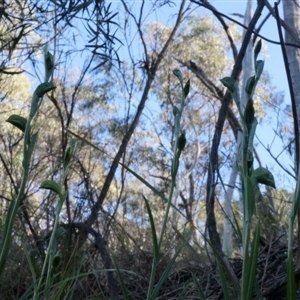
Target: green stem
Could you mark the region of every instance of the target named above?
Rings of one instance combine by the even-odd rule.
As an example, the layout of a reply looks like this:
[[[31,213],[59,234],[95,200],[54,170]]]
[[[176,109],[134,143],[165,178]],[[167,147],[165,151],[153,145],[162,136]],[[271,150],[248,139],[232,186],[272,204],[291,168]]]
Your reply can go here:
[[[23,173],[20,188],[17,197],[13,199],[9,206],[9,210],[6,216],[5,224],[5,228],[3,232],[4,237],[1,245],[0,262],[0,276],[1,276],[5,268],[8,253],[10,246],[12,229],[14,224],[17,213],[23,199],[24,195],[29,172],[29,168],[31,157],[32,151],[30,151],[30,144],[31,140],[30,135],[31,126],[30,124],[33,117],[29,117],[26,126],[24,136],[24,145],[23,156],[24,154],[23,163]]]
[[[173,196],[175,185],[175,180],[172,180],[171,185],[170,191],[168,199],[166,211],[165,213],[162,227],[158,244],[158,248],[160,249],[162,242],[164,234],[166,229],[166,225],[168,220],[168,217],[170,209]]]
[[[55,234],[58,226],[59,219],[59,215],[61,211],[64,202],[67,194],[65,192],[60,199],[57,206],[55,219],[53,228],[51,236],[45,258],[40,278],[38,283],[37,292],[34,296],[33,300],[38,300],[39,298],[39,291],[42,284],[43,278],[43,274],[45,273],[46,269],[47,268],[47,278],[46,279],[45,290],[47,293],[47,289],[50,289],[50,283],[51,285],[50,278],[51,280],[52,263],[54,254],[53,251],[54,251],[53,247],[54,239],[56,238]],[[45,297],[45,299],[50,299],[47,297]],[[47,267],[48,263],[48,269]]]

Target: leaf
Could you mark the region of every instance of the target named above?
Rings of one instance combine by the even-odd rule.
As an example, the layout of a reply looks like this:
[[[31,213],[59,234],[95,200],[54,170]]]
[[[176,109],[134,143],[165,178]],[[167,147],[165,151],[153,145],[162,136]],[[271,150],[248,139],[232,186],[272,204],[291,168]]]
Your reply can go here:
[[[254,144],[254,140],[256,128],[258,123],[257,119],[254,117],[253,121],[251,125],[248,139],[248,146],[247,151],[251,153],[253,153]]]
[[[229,295],[228,284],[227,279],[226,281],[226,277],[223,270],[222,265],[218,259],[217,261],[217,265],[221,281],[221,285],[223,290],[224,298],[225,300],[229,300],[231,299]]]
[[[134,171],[124,164],[120,162],[119,163],[120,165],[128,171],[140,181],[146,186],[156,195],[162,199],[166,202],[168,201],[162,192],[161,192],[154,187],[148,182],[139,175],[136,173]],[[176,209],[176,206],[175,207]]]
[[[183,151],[185,147],[186,143],[186,139],[185,134],[186,133],[182,132],[178,139],[178,143],[177,147],[179,151]]]
[[[122,292],[123,296],[122,294],[124,300],[128,300],[130,299],[128,291],[123,279],[123,277],[116,261],[114,255],[112,255],[112,258],[116,271],[119,283],[121,287]]]
[[[11,123],[13,125],[19,129],[23,132],[25,132],[26,125],[27,123],[27,119],[21,116],[13,114],[13,115],[10,116],[7,120],[7,122]]]
[[[151,227],[152,240],[153,246],[154,260],[155,264],[158,264],[159,262],[159,249],[157,237],[155,225],[152,212],[149,204],[148,200],[143,196],[144,201],[146,205],[147,210],[149,217],[149,219]]]
[[[185,285],[184,287],[177,296],[176,299],[177,300],[187,299],[186,298],[187,294],[191,287],[190,282],[191,281],[185,281]]]
[[[183,85],[183,80],[181,71],[179,69],[175,69],[174,68],[173,73],[179,80],[181,84],[182,87]]]
[[[260,168],[255,169],[252,175],[252,178],[257,182],[265,185],[270,186],[276,189],[274,177],[272,173],[267,169],[262,167],[258,167]]]
[[[235,86],[235,80],[231,77],[224,77],[224,78],[220,80],[223,85],[228,89],[231,94],[235,93],[234,92]]]
[[[173,257],[172,257],[164,271],[160,277],[158,283],[157,283],[153,292],[150,297],[150,299],[157,299],[157,296],[162,287],[162,286],[166,279],[168,275],[170,270],[174,264],[176,260],[177,256],[178,257],[182,250],[185,246],[185,244],[183,244],[179,246]]]
[[[231,77],[224,77],[221,81],[224,86],[227,87],[228,90],[231,94],[239,110],[239,111],[241,115],[240,102],[240,98],[238,82],[236,81]]]
[[[52,83],[48,82],[45,82],[41,84],[36,88],[35,93],[39,98],[43,97],[45,94],[52,90],[56,88]]]
[[[52,266],[54,270],[55,270],[61,261],[61,256],[62,255],[58,254],[54,256],[52,262]]]
[[[246,298],[250,300],[254,298],[253,297],[254,282],[256,279],[255,274],[256,276],[257,264],[258,250],[259,246],[260,236],[260,223],[258,220],[258,224],[255,230],[253,243],[251,248],[251,252],[248,267],[247,265],[248,271],[248,276],[247,287],[248,285],[247,294]]]
[[[36,280],[36,274],[35,267],[33,265],[32,260],[30,256],[29,252],[27,248],[26,243],[22,242],[22,248],[25,254],[27,261],[28,264],[31,272],[31,275],[34,283]]]
[[[66,229],[64,227],[60,226],[58,226],[55,231],[55,239],[57,239],[61,237],[62,235],[66,233]]]
[[[15,219],[15,212],[14,212],[17,201],[14,197],[10,202],[6,215],[4,225],[2,229],[2,234],[0,246],[0,276],[3,274],[5,267],[7,259],[8,254],[11,248],[10,249],[11,237],[11,231],[10,226],[11,228],[11,223],[14,223]]]
[[[54,192],[58,195],[61,196],[62,194],[62,186],[58,183],[52,180],[44,180],[41,185],[40,188],[45,189],[46,189],[50,190]]]
[[[72,139],[70,143],[70,145],[67,150],[64,157],[63,166],[65,173],[69,167],[69,166],[71,162],[71,160],[75,152],[76,146],[76,140],[74,139]]]
[[[193,274],[195,273],[192,273],[192,277],[197,290],[201,300],[206,300],[205,296],[201,287],[195,275]]]
[[[185,99],[188,95],[190,90],[190,80],[188,80],[185,85],[183,91],[184,91]]]
[[[254,105],[252,98],[250,98],[247,102],[244,114],[244,120],[247,127],[248,132],[250,135],[252,125],[253,125],[254,118],[255,114]]]
[[[256,80],[258,81],[263,71],[264,65],[264,61],[260,60],[255,63],[256,76]]]
[[[253,95],[256,83],[256,78],[257,77],[254,76],[250,77],[247,81],[247,83],[245,89],[246,93],[250,96],[248,97],[252,97],[252,95]]]
[[[260,39],[257,43],[254,49],[254,61],[256,61],[259,54],[261,50],[262,46],[262,40]]]
[[[251,222],[251,219],[253,215],[255,212],[255,197],[254,190],[255,190],[253,181],[251,177],[247,176],[246,181],[247,188],[246,191],[247,194],[245,194],[247,201],[246,200],[244,204],[245,206],[245,214],[244,218],[246,222]]]
[[[37,141],[38,136],[38,132],[34,133],[31,137],[30,135],[30,141],[28,145],[27,152],[25,154],[24,159],[24,163],[25,161],[28,166],[29,166],[32,153],[33,153],[34,148]]]

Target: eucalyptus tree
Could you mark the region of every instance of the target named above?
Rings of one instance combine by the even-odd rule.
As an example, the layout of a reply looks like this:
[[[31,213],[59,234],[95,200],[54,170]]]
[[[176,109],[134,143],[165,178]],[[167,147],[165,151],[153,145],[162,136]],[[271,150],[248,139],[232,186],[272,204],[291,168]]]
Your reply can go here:
[[[159,106],[155,107],[156,98],[152,99],[148,120],[153,119],[153,111],[157,112],[161,121],[151,122],[159,140],[159,153],[164,153],[165,158],[169,156],[171,145],[173,128],[172,121],[172,109],[176,102],[176,84],[169,75],[172,68],[181,66],[185,77],[191,78],[192,88],[185,112],[184,123],[184,128],[189,136],[187,150],[183,157],[185,166],[180,172],[181,176],[177,185],[178,191],[178,205],[187,218],[187,222],[191,228],[195,228],[196,222],[204,222],[197,215],[201,206],[203,191],[203,179],[206,175],[207,170],[204,166],[208,163],[207,153],[214,126],[215,111],[224,96],[225,91],[218,83],[220,78],[225,75],[232,64],[232,60],[226,56],[230,48],[236,54],[236,49],[231,45],[239,44],[241,37],[239,32],[233,24],[228,24],[226,33],[211,17],[192,15],[186,18],[181,28],[176,35],[174,43],[170,48],[162,63],[163,68],[158,71],[155,81],[154,93],[159,99]],[[219,155],[219,164],[218,175],[224,188],[229,177],[223,175],[234,165],[235,152],[234,148],[241,129],[234,106],[230,106],[227,117],[228,122],[223,133],[223,141],[220,147],[223,156]],[[153,50],[153,56],[160,47],[171,27],[165,26],[157,22],[150,22],[147,26],[147,42]],[[259,97],[269,101],[270,97],[270,84],[267,73],[263,82],[258,88]],[[265,104],[254,95],[260,120],[264,113]],[[158,172],[166,172],[165,164],[161,165],[157,164]],[[167,183],[167,177],[163,173],[159,176]],[[231,208],[227,206],[225,214],[231,213]],[[223,240],[228,242],[230,238],[224,236]],[[226,200],[226,193],[221,193],[219,189],[217,195],[224,194]],[[228,186],[235,186],[235,182],[230,182]],[[232,42],[226,43],[229,35]],[[251,61],[252,54],[248,52]]]
[[[181,66],[184,78],[191,78],[192,89],[183,115],[184,129],[188,138],[188,144],[183,159],[184,166],[180,170],[180,175],[176,186],[177,192],[174,202],[181,210],[185,217],[184,218],[173,215],[173,220],[170,225],[181,231],[187,224],[195,243],[201,243],[201,235],[196,234],[198,230],[203,231],[201,213],[204,191],[203,182],[207,171],[205,167],[208,158],[207,154],[210,137],[213,130],[215,114],[215,108],[218,104],[219,97],[218,92],[222,94],[223,90],[218,83],[219,79],[224,76],[232,61],[225,56],[229,49],[228,44],[224,43],[226,39],[221,28],[210,17],[193,14],[187,17],[175,37],[175,41],[170,47],[155,78],[154,94],[156,98],[151,101],[151,106],[155,108],[155,102],[160,101],[155,110],[159,117],[158,121],[151,121],[159,140],[158,151],[166,158],[171,156],[172,138],[174,134],[173,119],[173,108],[179,100],[176,92],[177,84],[170,75],[170,70]],[[147,26],[146,34],[147,40],[154,53],[161,47],[171,27],[165,26],[157,22],[150,22]],[[168,184],[165,165],[156,164],[157,171],[161,178]],[[224,143],[224,153],[231,150],[231,132],[227,131],[228,137]],[[232,25],[231,29],[237,41],[241,38],[239,32]],[[148,119],[155,117],[149,108],[150,113]]]
[[[208,218],[207,226],[212,242],[219,246],[214,229],[222,224],[213,219],[214,202],[221,193],[219,189],[211,190],[218,179],[222,179],[232,163],[234,140],[241,129],[233,107],[229,105],[230,100],[218,80],[225,76],[233,64],[233,60],[227,58],[228,51],[232,49],[232,57],[240,63],[243,56],[243,51],[238,57],[235,42],[240,40],[240,34],[231,23],[225,31],[208,17],[188,14],[191,4],[184,0],[179,3],[171,25],[167,26],[150,20],[149,16],[169,7],[159,7],[158,1],[122,1],[109,5],[102,1],[58,1],[17,2],[16,5],[27,5],[24,13],[36,10],[31,23],[32,45],[23,35],[10,36],[11,42],[7,47],[7,58],[12,58],[18,43],[24,39],[28,44],[25,53],[29,55],[36,77],[40,74],[38,59],[30,54],[48,39],[55,55],[55,69],[53,80],[56,90],[49,93],[39,112],[35,125],[40,129],[39,142],[35,149],[29,181],[23,204],[25,224],[23,230],[28,236],[30,244],[39,248],[39,255],[43,257],[53,226],[55,215],[55,198],[53,194],[38,189],[41,180],[47,178],[58,180],[62,178],[62,163],[71,137],[78,139],[77,149],[67,177],[63,180],[64,189],[68,191],[61,215],[61,227],[64,233],[60,245],[63,255],[62,271],[66,271],[71,262],[79,261],[80,253],[92,253],[94,244],[101,257],[101,263],[108,271],[114,267],[107,248],[132,251],[131,244],[147,251],[150,232],[149,220],[145,215],[145,206],[140,204],[143,194],[150,197],[156,223],[161,223],[166,204],[150,194],[136,179],[127,175],[125,169],[117,169],[120,163],[131,168],[147,178],[164,194],[169,188],[174,131],[173,110],[179,100],[177,83],[170,74],[174,68],[181,67],[185,78],[191,78],[192,88],[183,117],[184,127],[188,142],[179,172],[174,214],[169,229],[174,228],[179,237],[185,232],[185,225],[192,232],[187,237],[196,236],[195,229],[203,229],[203,213],[200,208],[205,200]],[[20,140],[21,134],[5,127],[1,139],[1,162],[4,167],[0,174],[1,178],[10,178],[10,190],[5,187],[3,179],[1,186],[3,198],[9,199],[21,168]],[[21,89],[20,84],[17,90],[11,86],[15,94],[4,94],[6,101],[25,111],[27,98],[21,99],[17,94]],[[110,295],[116,296],[118,289],[113,273],[106,272]],[[222,143],[219,147],[221,132],[214,134],[214,125],[220,131],[227,117]],[[233,77],[238,78],[240,73],[240,64],[233,73]],[[215,134],[214,146],[210,148],[210,141]],[[244,50],[248,39],[247,32],[242,49]],[[221,104],[220,117],[215,113]],[[194,243],[202,242],[199,234]],[[168,251],[170,245],[167,241],[164,251]],[[115,49],[123,43],[118,53]],[[255,20],[248,25],[253,28]],[[123,12],[117,16],[116,11]],[[222,156],[217,153],[220,148]]]
[[[125,91],[125,114],[124,119],[125,121],[123,135],[121,139],[121,143],[117,146],[117,151],[114,156],[106,177],[105,176],[103,187],[100,194],[96,197],[95,205],[92,207],[90,215],[86,218],[86,223],[90,226],[96,222],[98,217],[98,212],[101,211],[106,204],[105,201],[117,170],[118,165],[121,159],[130,165],[131,152],[128,147],[134,143],[134,136],[139,134],[139,131],[137,130],[140,119],[143,113],[146,102],[150,96],[150,92],[152,88],[157,72],[168,49],[172,44],[173,39],[188,9],[188,5],[185,0],[180,3],[174,25],[168,33],[166,39],[155,56],[153,54],[145,39],[143,29],[145,22],[145,17],[151,12],[155,11],[156,5],[149,2],[143,1],[140,4],[123,1],[119,4],[125,13],[120,18],[120,23],[124,24],[124,37],[122,42],[128,45],[128,53],[130,64],[129,70],[133,76],[128,80],[128,72],[121,68],[120,71],[121,76],[120,79]],[[133,27],[141,42],[142,53],[137,58],[133,48],[133,43],[136,43],[131,36],[131,32],[127,30],[130,23]],[[137,76],[138,73],[142,73],[141,76]],[[138,71],[141,67],[142,72]],[[134,102],[135,99],[139,99]]]

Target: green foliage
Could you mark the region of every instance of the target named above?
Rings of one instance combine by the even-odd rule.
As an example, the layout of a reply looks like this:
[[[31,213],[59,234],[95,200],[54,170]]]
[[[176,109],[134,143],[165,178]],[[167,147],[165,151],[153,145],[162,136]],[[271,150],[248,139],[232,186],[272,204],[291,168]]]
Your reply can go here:
[[[56,182],[52,180],[44,180],[41,185],[40,188],[44,189],[48,189],[55,193],[59,196],[62,196],[62,186]]]
[[[62,1],[51,1],[50,6],[56,8],[55,37],[57,64],[45,45],[44,50],[44,82],[35,89],[30,106],[26,103],[29,86],[25,80],[2,77],[3,82],[14,82],[13,93],[9,94],[3,86],[3,93],[7,102],[3,108],[7,122],[2,128],[0,160],[2,164],[0,189],[3,200],[0,225],[3,240],[9,246],[2,246],[0,265],[3,271],[3,285],[18,272],[24,279],[25,290],[14,296],[23,299],[108,299],[114,288],[107,286],[117,278],[119,285],[115,289],[125,299],[160,299],[168,284],[172,282],[168,295],[177,293],[174,298],[183,299],[197,295],[203,300],[210,293],[205,289],[206,279],[222,283],[225,298],[230,299],[233,286],[225,265],[219,264],[217,275],[209,269],[208,276],[203,271],[209,262],[202,234],[205,218],[204,190],[210,140],[216,119],[215,111],[224,92],[217,82],[233,63],[227,56],[229,47],[222,29],[209,17],[187,16],[172,41],[154,77],[145,109],[123,153],[119,155],[119,148],[136,119],[134,113],[136,107],[140,108],[137,99],[142,95],[148,69],[158,59],[157,54],[164,46],[172,28],[152,21],[140,28],[145,37],[149,66],[137,68],[136,53],[132,53],[132,66],[127,60],[119,67],[103,64],[110,55],[114,34],[104,32],[104,26],[110,24],[115,14],[110,12],[110,7],[102,13],[108,17],[101,23],[99,13],[105,4],[92,1],[67,5]],[[286,213],[290,207],[283,200],[273,201],[281,193],[270,189],[257,200],[257,184],[275,188],[275,179],[267,168],[256,168],[253,154],[255,130],[259,120],[256,100],[258,87],[262,89],[263,62],[257,59],[262,46],[259,41],[254,51],[255,63],[255,75],[250,78],[245,89],[249,100],[243,112],[238,84],[230,78],[224,78],[222,82],[232,94],[241,115],[245,138],[239,157],[243,180],[244,218],[242,222],[238,217],[240,212],[236,202],[232,203],[236,241],[234,253],[238,252],[239,242],[243,241],[245,260],[249,271],[244,265],[242,291],[244,299],[249,299],[253,292],[259,237],[269,237],[273,231],[279,236],[287,227]],[[228,169],[231,165],[234,141],[232,130],[225,129],[219,155],[219,179],[224,187]],[[74,61],[79,27],[87,46],[92,52],[83,65],[69,67]],[[222,191],[217,186],[216,195],[222,204],[215,209],[219,229],[224,218]],[[189,59],[202,68],[202,81],[197,79],[188,69]],[[114,179],[103,202],[98,202],[109,175]],[[13,261],[8,252],[17,247],[23,262]],[[104,241],[99,247],[89,229],[97,231]],[[172,273],[176,272],[181,262],[190,278],[178,272],[178,280]],[[121,167],[114,172],[110,167],[115,158]],[[83,21],[83,26],[68,27],[75,19]],[[59,34],[61,28],[70,30],[66,38]],[[38,20],[46,19],[47,12],[35,15]],[[239,34],[230,24],[235,40],[240,40]],[[87,221],[90,215],[96,216],[91,226]],[[10,33],[4,39],[17,39]],[[210,80],[211,85],[205,84],[205,76]],[[128,20],[124,14],[124,29]],[[68,49],[62,48],[67,40]],[[45,8],[41,2],[40,12]],[[233,288],[239,290],[239,283]],[[60,18],[66,23],[63,27]]]
[[[55,215],[56,215],[52,232],[50,239],[40,278],[35,288],[34,299],[39,299],[40,295],[40,291],[43,284],[43,274],[47,273],[47,276],[45,280],[45,287],[43,293],[45,299],[50,299],[50,293],[53,286],[54,280],[54,276],[56,273],[56,269],[61,259],[61,256],[58,249],[58,245],[60,238],[64,232],[63,228],[59,227],[59,218],[62,208],[67,196],[67,191],[64,191],[62,185],[65,179],[68,174],[68,170],[76,148],[76,144],[75,140],[71,140],[70,145],[67,150],[63,162],[63,175],[61,184],[57,183],[52,180],[46,180],[41,184],[41,188],[48,189],[57,194],[59,198],[56,209]]]
[[[4,228],[0,249],[0,276],[2,275],[5,267],[10,246],[13,227],[16,217],[18,211],[24,196],[25,190],[30,169],[30,162],[37,139],[38,133],[31,133],[31,123],[35,116],[42,102],[40,98],[44,96],[46,92],[54,88],[52,84],[50,89],[48,83],[46,82],[40,85],[39,86],[34,93],[32,99],[30,113],[27,121],[23,118],[17,118],[14,116],[9,119],[8,118],[9,122],[24,131],[23,169],[22,180],[20,188],[17,195],[13,197],[9,206],[8,212],[6,216]],[[46,62],[46,54],[44,58]],[[24,129],[25,123],[26,125]]]
[[[276,188],[275,183],[274,177],[272,173],[269,170],[262,167],[256,168],[253,172],[252,176],[253,180],[257,182],[271,187]]]
[[[287,281],[287,293],[288,299],[296,299],[296,288],[295,277],[294,262],[293,251],[294,229],[294,223],[300,204],[300,181],[299,177],[298,177],[296,185],[296,189],[294,195],[293,194],[292,204],[289,216],[288,239],[288,260]]]
[[[251,244],[251,226],[255,212],[256,203],[255,194],[255,184],[261,183],[275,188],[274,178],[270,171],[264,168],[260,168],[254,169],[253,164],[253,154],[254,136],[257,124],[252,98],[256,87],[262,73],[264,63],[256,59],[261,48],[261,42],[258,42],[254,51],[255,65],[255,75],[249,79],[245,88],[247,97],[245,111],[243,111],[239,94],[239,90],[238,83],[229,77],[222,79],[222,83],[227,87],[233,98],[238,108],[243,126],[243,139],[241,152],[239,154],[241,156],[239,168],[241,172],[242,180],[242,192],[244,212],[243,217],[242,243],[243,247],[243,265],[241,289],[240,299],[253,299],[253,289],[256,275],[258,250],[260,233],[260,221],[256,226],[254,236]]]
[[[165,233],[174,192],[174,188],[176,184],[176,178],[179,165],[179,161],[181,153],[183,150],[186,143],[186,139],[183,133],[179,136],[181,124],[181,118],[185,104],[185,100],[188,94],[189,88],[189,80],[184,87],[181,71],[177,69],[172,72],[178,79],[181,85],[182,92],[179,109],[174,105],[175,133],[175,148],[171,172],[171,184],[169,194],[167,201],[167,206],[164,215],[162,228],[158,239],[157,240],[156,230],[151,209],[147,199],[143,197],[145,202],[150,221],[153,250],[154,255],[153,259],[149,285],[147,295],[147,299],[156,299],[161,288],[168,275],[170,270],[181,251],[184,246],[184,243],[180,246],[168,264],[160,279],[154,289],[154,282],[156,274],[156,270],[158,266],[160,258],[159,255],[162,245],[162,243]],[[153,191],[159,196],[161,194],[145,180],[127,167],[123,165],[123,166]],[[120,273],[118,270],[118,274],[122,288],[124,297],[128,294],[127,293]],[[166,198],[162,197],[162,201]]]
[[[38,132],[32,132],[32,123],[41,105],[43,96],[48,92],[55,88],[52,83],[44,82],[37,87],[33,95],[28,119],[15,115],[10,116],[7,121],[18,128],[24,133],[23,167],[22,182],[18,194],[11,200],[6,217],[2,235],[0,262],[0,274],[3,274],[7,260],[7,258],[11,244],[12,229],[16,220],[16,216],[23,199],[30,169],[30,164],[35,146],[37,142]],[[56,193],[60,197],[56,209],[56,216],[48,248],[41,273],[38,280],[31,260],[27,251],[25,251],[34,281],[34,294],[33,299],[39,299],[42,292],[45,299],[49,299],[51,289],[53,284],[55,272],[60,260],[60,256],[57,251],[58,245],[58,241],[62,234],[62,228],[58,227],[59,216],[68,191],[64,191],[62,185],[52,180],[46,180],[41,184],[41,188],[48,189]],[[70,146],[67,150],[63,162],[63,183],[68,173],[68,170],[76,148],[76,143],[73,139]],[[48,51],[44,54],[46,79],[49,80],[54,69],[53,57]],[[44,274],[47,273],[46,279],[44,283]],[[43,285],[43,293],[41,290]]]
[[[11,115],[7,120],[7,122],[11,123],[13,125],[19,129],[23,132],[25,132],[27,121],[27,119],[21,116],[17,115]]]

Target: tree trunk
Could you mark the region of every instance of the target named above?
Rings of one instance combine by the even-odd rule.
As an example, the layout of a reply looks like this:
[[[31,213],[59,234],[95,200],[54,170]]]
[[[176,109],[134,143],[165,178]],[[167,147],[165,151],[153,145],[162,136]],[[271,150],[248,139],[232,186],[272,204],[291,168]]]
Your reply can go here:
[[[295,47],[286,46],[287,55],[289,64],[290,72],[292,79],[294,92],[296,103],[296,108],[297,112],[298,120],[300,120],[300,84],[299,80],[300,76],[300,49]],[[292,1],[282,1],[283,5],[284,16],[284,20],[295,33],[300,37],[300,11],[299,4],[300,6],[299,0],[294,0]],[[285,31],[285,42],[288,43],[297,44],[297,42],[291,37],[292,36]]]
[[[299,128],[300,112],[300,84],[299,80],[300,76],[300,49],[295,47],[286,46],[286,50],[288,59],[289,69],[292,81],[293,89],[295,100],[297,119],[293,122],[298,122],[298,126]],[[300,36],[300,15],[299,0],[294,0],[292,1],[282,1],[283,5],[284,19],[285,22],[298,37]],[[300,210],[298,210],[298,225],[297,244],[298,242],[296,266],[299,267],[300,265],[300,246],[299,248],[300,240]],[[297,44],[297,41],[285,30],[285,42],[288,43]],[[297,157],[299,157],[299,154],[295,153],[295,170],[297,170],[297,174],[299,174]],[[296,146],[295,149],[299,149]]]

